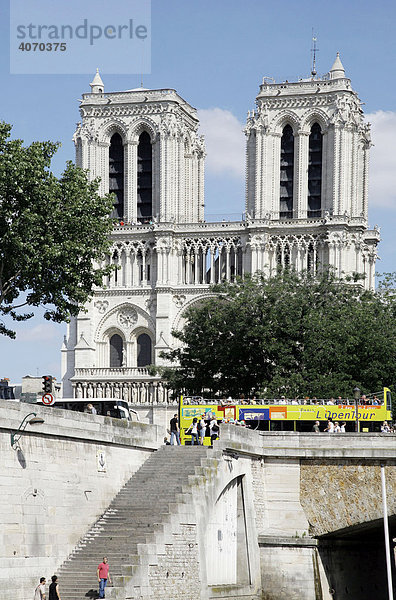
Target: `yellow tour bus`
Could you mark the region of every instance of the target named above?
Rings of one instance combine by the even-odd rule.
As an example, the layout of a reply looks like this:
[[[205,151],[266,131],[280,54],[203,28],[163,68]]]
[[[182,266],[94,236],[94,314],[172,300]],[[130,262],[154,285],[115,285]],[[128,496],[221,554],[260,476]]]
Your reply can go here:
[[[211,445],[209,423],[215,421],[219,424],[226,422],[262,431],[286,431],[311,432],[315,421],[320,421],[320,432],[324,430],[329,419],[340,424],[344,423],[346,432],[353,432],[357,421],[356,414],[356,401],[352,399],[297,399],[252,400],[254,401],[223,399],[222,401],[205,399],[199,396],[189,397],[181,396],[179,404],[179,417],[181,444],[190,445],[192,440],[191,429],[194,417],[199,422],[203,417],[206,427],[204,445]],[[385,387],[381,393],[365,396],[357,401],[359,432],[379,432],[384,421],[392,421],[391,391]]]

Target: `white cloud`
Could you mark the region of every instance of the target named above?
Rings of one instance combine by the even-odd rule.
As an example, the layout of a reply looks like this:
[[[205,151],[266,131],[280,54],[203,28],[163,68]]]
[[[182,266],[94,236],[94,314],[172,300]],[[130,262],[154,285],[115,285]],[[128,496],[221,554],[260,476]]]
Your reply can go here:
[[[208,173],[231,176],[240,179],[245,178],[245,138],[242,130],[244,126],[230,111],[216,107],[208,109],[199,109],[198,114],[200,121],[200,130],[205,136],[206,147],[207,151],[206,166]],[[396,209],[396,153],[393,149],[396,137],[396,111],[379,111],[366,115],[366,120],[371,123],[372,140],[374,145],[371,149],[370,156],[370,203],[372,207]]]
[[[396,111],[379,111],[366,115],[366,120],[371,123],[371,135],[374,146],[370,149],[370,158],[369,201],[372,207],[391,208],[396,209],[396,152],[394,148],[396,136]]]
[[[244,126],[230,111],[219,108],[198,109],[198,116],[200,120],[200,131],[205,137],[207,155],[205,163],[205,169],[210,173],[230,175],[237,178],[244,178],[245,174],[245,137],[242,130]]]

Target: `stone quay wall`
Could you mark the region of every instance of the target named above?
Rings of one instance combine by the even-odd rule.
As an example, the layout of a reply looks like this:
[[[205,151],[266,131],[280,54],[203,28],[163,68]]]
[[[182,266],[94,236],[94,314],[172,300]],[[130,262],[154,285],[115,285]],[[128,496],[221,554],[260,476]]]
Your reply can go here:
[[[18,590],[17,600],[30,600],[41,575],[49,579],[72,551],[81,537],[104,511],[121,487],[163,441],[156,426],[137,422],[129,423],[120,420],[46,407],[0,401],[0,446],[2,460],[0,470],[0,551],[2,567],[0,574],[0,600],[8,600]],[[16,448],[11,447],[11,432],[16,431],[24,417],[32,410],[46,422],[39,425],[28,425]]]

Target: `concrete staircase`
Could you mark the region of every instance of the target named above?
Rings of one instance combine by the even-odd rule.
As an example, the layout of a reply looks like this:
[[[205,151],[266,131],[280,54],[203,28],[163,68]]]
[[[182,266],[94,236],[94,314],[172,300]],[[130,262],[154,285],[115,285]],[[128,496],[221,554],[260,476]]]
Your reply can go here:
[[[59,570],[58,575],[59,587],[62,600],[84,600],[98,597],[97,566],[106,555],[110,566],[110,574],[113,585],[106,588],[106,598],[125,598],[124,588],[126,583],[136,579],[137,586],[140,579],[139,575],[147,562],[147,548],[154,548],[180,503],[191,501],[191,494],[200,481],[203,473],[213,462],[215,451],[199,446],[163,446],[150,457],[122,488],[105,512],[81,540],[76,548]]]

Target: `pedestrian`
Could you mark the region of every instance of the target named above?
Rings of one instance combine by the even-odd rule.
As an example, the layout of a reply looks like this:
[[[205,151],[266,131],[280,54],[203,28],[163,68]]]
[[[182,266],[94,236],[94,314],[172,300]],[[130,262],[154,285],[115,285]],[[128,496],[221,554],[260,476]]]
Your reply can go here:
[[[170,431],[171,435],[170,444],[172,445],[176,445],[173,440],[176,440],[177,445],[181,445],[180,438],[180,434],[178,422],[177,414],[174,414],[174,416],[170,421]]]
[[[99,598],[105,598],[105,590],[107,582],[111,583],[111,580],[109,570],[109,566],[108,562],[107,557],[103,557],[103,562],[99,564],[97,570],[97,574],[99,585]]]
[[[346,431],[346,422],[343,422],[340,427],[340,431],[341,433],[345,433]]]
[[[381,432],[384,433],[390,433],[390,428],[387,422],[388,421],[384,421],[381,427]]]
[[[191,445],[195,445],[195,442],[198,446],[199,444],[198,429],[198,420],[197,418],[193,418],[192,424],[190,426],[187,430],[186,433],[191,433]]]
[[[326,429],[324,430],[325,432],[334,433],[334,425],[331,418],[328,419],[328,420]]]
[[[96,409],[93,405],[94,404],[90,403],[88,405],[87,403],[86,412],[89,414],[97,414],[97,410]]]
[[[320,425],[319,421],[316,421],[314,425],[313,426],[312,431],[316,433],[319,433],[320,431]]]
[[[198,424],[198,430],[200,442],[201,445],[204,445],[204,441],[206,434],[206,430],[205,415],[201,415],[201,418]]]
[[[52,582],[49,587],[49,600],[61,600],[61,598],[59,592],[59,585],[57,579],[58,579],[56,575],[53,575],[51,579],[53,581]]]
[[[40,582],[35,589],[34,600],[45,600],[46,598],[45,590],[46,578],[44,577],[40,577]]]
[[[211,446],[212,448],[214,442],[219,436],[220,429],[216,419],[213,418],[210,422],[209,426],[210,430]]]
[[[334,433],[340,433],[341,431],[341,430],[340,426],[338,422],[335,422],[334,425]]]

